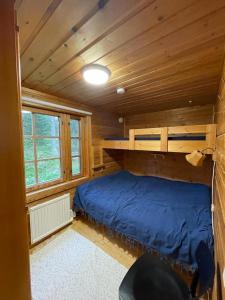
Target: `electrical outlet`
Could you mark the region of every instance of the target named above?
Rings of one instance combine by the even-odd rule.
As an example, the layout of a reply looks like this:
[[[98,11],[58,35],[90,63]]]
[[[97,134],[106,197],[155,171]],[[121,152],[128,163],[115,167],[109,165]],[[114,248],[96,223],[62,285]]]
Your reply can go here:
[[[223,283],[225,289],[225,267],[223,270]]]

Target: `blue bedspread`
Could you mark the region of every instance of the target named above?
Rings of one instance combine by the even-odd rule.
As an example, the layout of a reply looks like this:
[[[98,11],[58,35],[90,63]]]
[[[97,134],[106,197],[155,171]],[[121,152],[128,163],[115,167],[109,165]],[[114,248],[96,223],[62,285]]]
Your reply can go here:
[[[136,176],[126,171],[122,171],[111,175],[92,180],[78,187],[75,196],[74,201],[75,209],[84,211],[98,222],[105,225],[114,231],[123,234],[132,240],[137,241],[148,248],[155,250],[163,256],[167,256],[186,267],[192,270],[197,270],[197,265],[195,255],[199,244],[203,241],[211,251],[213,246],[213,241],[211,225],[211,205],[210,188],[204,185],[169,180],[155,177],[145,176]]]

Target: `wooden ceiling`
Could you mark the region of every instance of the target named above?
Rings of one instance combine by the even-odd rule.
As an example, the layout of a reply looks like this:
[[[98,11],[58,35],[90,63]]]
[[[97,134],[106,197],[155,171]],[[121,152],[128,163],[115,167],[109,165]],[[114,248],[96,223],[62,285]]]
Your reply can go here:
[[[225,0],[107,0],[103,1],[91,0],[17,0],[18,23],[20,30],[21,66],[22,70],[22,85],[65,98],[76,100],[82,103],[95,106],[123,114],[131,114],[148,111],[153,111],[186,106],[212,103],[216,100],[216,96],[220,79],[224,56],[225,28]],[[81,76],[80,69],[86,64],[95,62],[108,66],[112,73],[111,79],[107,85],[100,87],[94,87],[84,82]],[[128,90],[124,95],[116,95],[117,86],[123,86]]]

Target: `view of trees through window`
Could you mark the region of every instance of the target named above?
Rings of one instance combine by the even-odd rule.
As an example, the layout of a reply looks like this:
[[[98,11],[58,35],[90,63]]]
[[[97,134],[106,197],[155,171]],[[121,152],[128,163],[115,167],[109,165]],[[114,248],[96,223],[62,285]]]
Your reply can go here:
[[[80,121],[75,119],[71,119],[70,123],[71,129],[71,134],[70,132],[71,138],[71,144],[72,162],[72,175],[74,176],[79,175],[81,171],[81,167],[80,162],[81,161],[80,156]]]
[[[23,126],[24,144],[25,175],[26,183],[26,187],[31,190],[40,188],[48,183],[51,185],[62,181],[74,179],[76,177],[81,177],[83,171],[81,133],[81,119],[65,114],[58,114],[51,112],[35,109],[30,109],[28,108],[22,111]],[[71,160],[69,157],[65,158],[70,152]]]
[[[22,111],[23,122],[24,142],[25,175],[26,179],[26,187],[32,187],[32,186],[56,180],[61,178],[61,163],[60,156],[61,158],[60,143],[60,134],[59,117],[57,116],[35,113],[28,111]]]

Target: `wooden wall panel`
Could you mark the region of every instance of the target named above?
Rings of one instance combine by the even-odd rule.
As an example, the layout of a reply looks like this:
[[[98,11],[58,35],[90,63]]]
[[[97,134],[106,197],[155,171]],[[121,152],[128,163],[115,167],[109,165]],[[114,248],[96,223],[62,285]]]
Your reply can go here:
[[[127,151],[124,156],[124,168],[138,174],[158,176],[186,181],[203,183],[211,185],[212,165],[212,161],[211,156],[206,160],[203,167],[197,169],[186,162],[184,154],[178,153],[166,153],[160,154],[136,151]],[[204,105],[206,106],[189,107],[143,114],[132,115],[125,117],[124,131],[127,136],[129,129],[136,128],[157,127],[170,126],[207,124],[212,122],[213,110],[213,105]]]
[[[148,175],[173,179],[191,182],[200,183],[211,185],[212,169],[212,162],[211,157],[204,161],[203,167],[197,169],[189,164],[185,159],[185,155],[181,153],[166,153],[162,154],[142,151],[126,151],[124,158],[124,167],[130,171],[138,175]]]
[[[215,109],[215,120],[217,124],[216,164],[215,174],[214,203],[215,208],[214,212],[215,228],[215,252],[216,270],[215,283],[213,293],[213,300],[220,300],[225,299],[225,288],[223,280],[223,273],[225,269],[225,237],[224,233],[225,227],[225,68],[224,68],[221,81],[217,102]]]
[[[99,111],[96,110],[93,114],[92,121],[92,143],[94,151],[93,159],[94,161],[94,165],[98,165],[101,163],[100,158],[100,150],[99,148],[100,140],[108,136],[123,136],[123,127],[118,121],[118,115],[110,113]],[[103,151],[103,162],[105,165],[105,170],[95,170],[95,176],[104,175],[117,170],[121,168],[123,164],[123,152],[116,150]]]
[[[20,91],[20,79],[18,69],[18,49],[15,29],[16,29],[14,6],[14,0],[8,0],[0,2],[0,88],[1,92],[0,97],[1,106],[0,113],[0,134],[1,138],[0,149],[0,180],[1,184],[0,193],[0,226],[1,230],[0,241],[0,299],[9,300],[31,300],[29,265],[28,240],[27,222],[25,206],[25,188],[23,166],[23,154],[22,137],[21,114]]]
[[[125,118],[125,133],[127,134],[130,129],[136,128],[159,127],[176,126],[191,125],[195,125],[208,124],[212,122],[213,105],[205,105],[203,106],[198,106],[181,108],[161,111],[141,114],[132,115]]]

